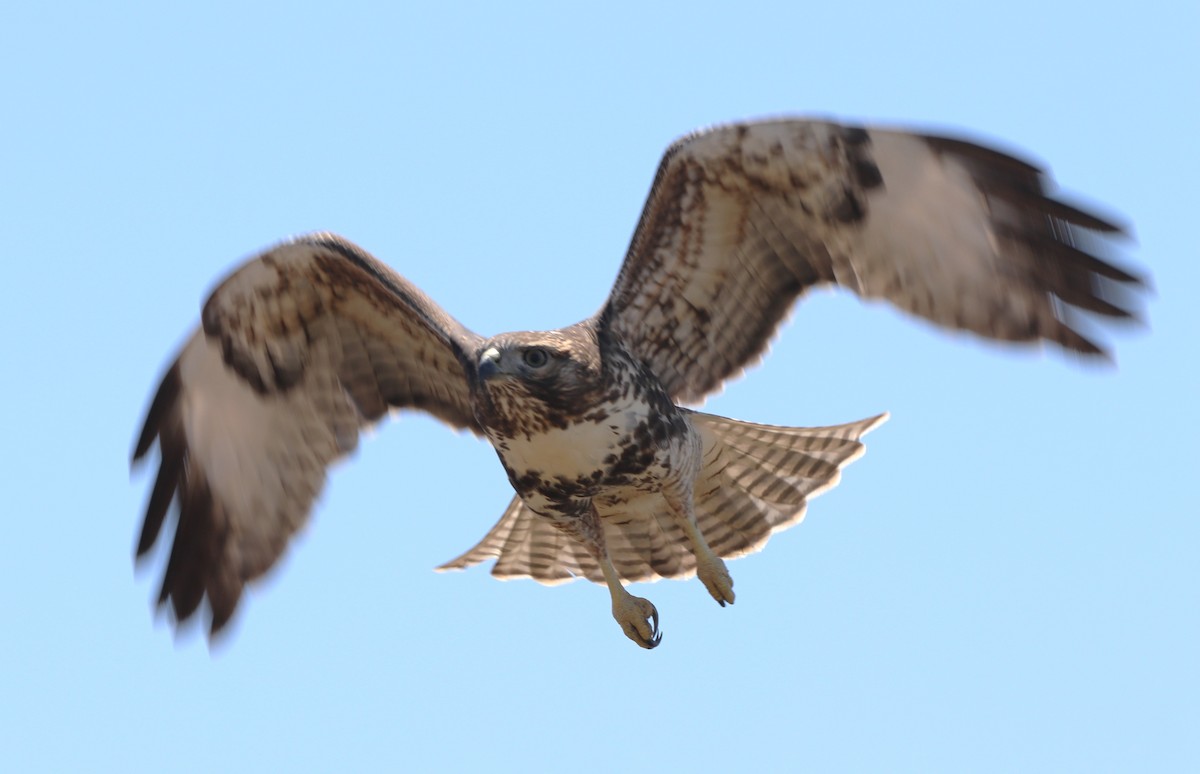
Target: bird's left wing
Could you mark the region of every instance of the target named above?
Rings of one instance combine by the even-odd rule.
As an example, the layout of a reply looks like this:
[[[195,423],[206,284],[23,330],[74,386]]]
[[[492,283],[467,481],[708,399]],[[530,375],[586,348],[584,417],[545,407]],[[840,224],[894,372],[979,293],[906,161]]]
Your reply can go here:
[[[662,160],[620,273],[597,320],[647,363],[678,402],[696,402],[758,358],[798,295],[816,285],[839,285],[867,298],[880,298],[942,326],[1009,341],[1050,341],[1083,354],[1102,354],[1102,349],[1079,332],[1081,312],[1124,318],[1135,312],[1140,279],[1101,258],[1119,226],[1051,198],[1047,179],[1036,167],[1000,152],[959,140],[798,119],[727,125],[699,132],[672,144]]]
[[[280,245],[245,263],[217,287],[203,308],[202,328],[192,335],[166,375],[152,403],[133,454],[135,464],[158,442],[161,460],[136,551],[140,558],[154,546],[173,501],[178,513],[173,545],[162,582],[159,605],[171,604],[177,623],[192,617],[206,598],[211,612],[210,634],[219,631],[233,615],[246,583],[270,569],[307,518],[331,462],[355,448],[360,429],[382,417],[391,408],[421,408],[453,426],[479,432],[470,406],[468,358],[481,340],[396,273],[353,244],[329,234],[315,234]]]

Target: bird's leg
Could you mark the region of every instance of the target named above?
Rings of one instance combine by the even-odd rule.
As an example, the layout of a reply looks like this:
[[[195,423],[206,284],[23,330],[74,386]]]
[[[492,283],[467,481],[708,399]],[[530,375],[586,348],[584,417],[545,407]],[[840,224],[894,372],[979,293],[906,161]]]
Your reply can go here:
[[[655,606],[646,599],[634,596],[625,589],[607,551],[602,525],[593,505],[589,501],[567,519],[554,518],[552,524],[588,548],[600,566],[611,596],[613,616],[620,625],[625,635],[643,648],[652,649],[658,645],[662,636],[658,626],[659,618]]]
[[[616,570],[608,556],[606,549],[602,548],[597,557],[611,595],[613,616],[620,625],[626,636],[642,647],[652,649],[660,643],[662,637],[657,610],[649,600],[631,595],[623,586]]]
[[[727,569],[723,560],[712,551],[696,523],[693,502],[693,490],[690,483],[664,489],[663,494],[669,508],[691,543],[697,564],[697,575],[712,597],[723,607],[734,603],[733,580]]]

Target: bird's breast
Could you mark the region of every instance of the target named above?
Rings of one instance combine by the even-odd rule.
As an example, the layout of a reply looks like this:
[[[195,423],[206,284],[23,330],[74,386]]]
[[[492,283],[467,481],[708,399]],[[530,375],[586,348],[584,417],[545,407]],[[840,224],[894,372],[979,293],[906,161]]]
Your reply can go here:
[[[599,408],[591,412],[591,417],[568,423],[565,427],[552,427],[533,433],[519,433],[511,437],[490,437],[506,467],[518,476],[533,474],[545,480],[573,481],[594,478],[597,473],[604,474],[621,448],[624,441],[639,423],[642,414],[632,406],[612,406]]]

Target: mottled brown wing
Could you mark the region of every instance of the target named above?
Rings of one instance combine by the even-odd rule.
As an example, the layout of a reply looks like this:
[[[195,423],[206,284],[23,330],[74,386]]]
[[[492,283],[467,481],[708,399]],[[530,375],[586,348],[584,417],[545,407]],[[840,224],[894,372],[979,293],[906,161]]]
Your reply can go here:
[[[219,631],[233,615],[245,585],[271,567],[303,524],[323,486],[329,464],[355,448],[360,429],[383,417],[390,408],[420,408],[453,426],[478,432],[469,403],[468,358],[480,340],[404,279],[354,245],[332,235],[317,234],[283,244],[247,262],[221,283],[204,306],[202,328],[191,337],[166,375],[151,406],[132,458],[136,464],[157,441],[161,460],[136,551],[140,558],[154,546],[173,501],[178,513],[174,542],[160,588],[159,605],[171,604],[177,623],[190,619],[206,598],[211,612],[210,634]]]
[[[834,283],[867,298],[880,298],[942,326],[1007,341],[1052,341],[1067,349],[1095,356],[1104,350],[1080,333],[1081,311],[1115,318],[1128,317],[1139,307],[1140,279],[1103,259],[1121,228],[1049,197],[1047,180],[1036,166],[964,141],[812,121],[783,120],[727,126],[700,132],[676,142],[664,156],[616,283],[598,318],[650,365],[678,402],[696,402],[757,359],[796,298],[809,287]]]

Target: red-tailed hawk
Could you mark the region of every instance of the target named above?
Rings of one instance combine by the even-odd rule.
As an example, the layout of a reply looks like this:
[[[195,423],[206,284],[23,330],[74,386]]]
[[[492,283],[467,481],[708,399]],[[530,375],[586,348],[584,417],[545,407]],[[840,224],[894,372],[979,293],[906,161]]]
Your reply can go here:
[[[1104,355],[1102,347],[1079,332],[1084,312],[1119,319],[1135,313],[1142,280],[1100,257],[1120,227],[1049,197],[1041,171],[1009,155],[958,140],[815,121],[779,120],[719,127],[684,137],[666,151],[611,295],[596,315],[566,329],[483,338],[465,328],[403,278],[339,236],[316,234],[286,242],[248,261],[220,284],[203,307],[202,323],[163,379],[133,453],[136,463],[157,440],[162,457],[137,548],[140,557],[156,542],[173,501],[179,516],[159,598],[184,622],[207,600],[213,634],[229,622],[245,586],[274,564],[308,516],[331,462],[355,448],[359,432],[392,409],[415,408],[486,437],[495,448],[517,495],[481,543],[440,569],[461,568],[495,558],[492,574],[555,583],[581,577],[608,584],[614,616],[628,637],[647,649],[661,640],[654,605],[625,591],[622,582],[697,575],[719,604],[734,602],[733,583],[722,559],[757,551],[774,532],[800,522],[809,498],[837,483],[840,469],[863,452],[860,438],[886,417],[821,428],[759,426],[681,408],[703,398],[757,359],[793,302],[812,286],[839,285],[867,298],[881,298],[940,325],[1006,341],[1049,342],[1086,355]]]

